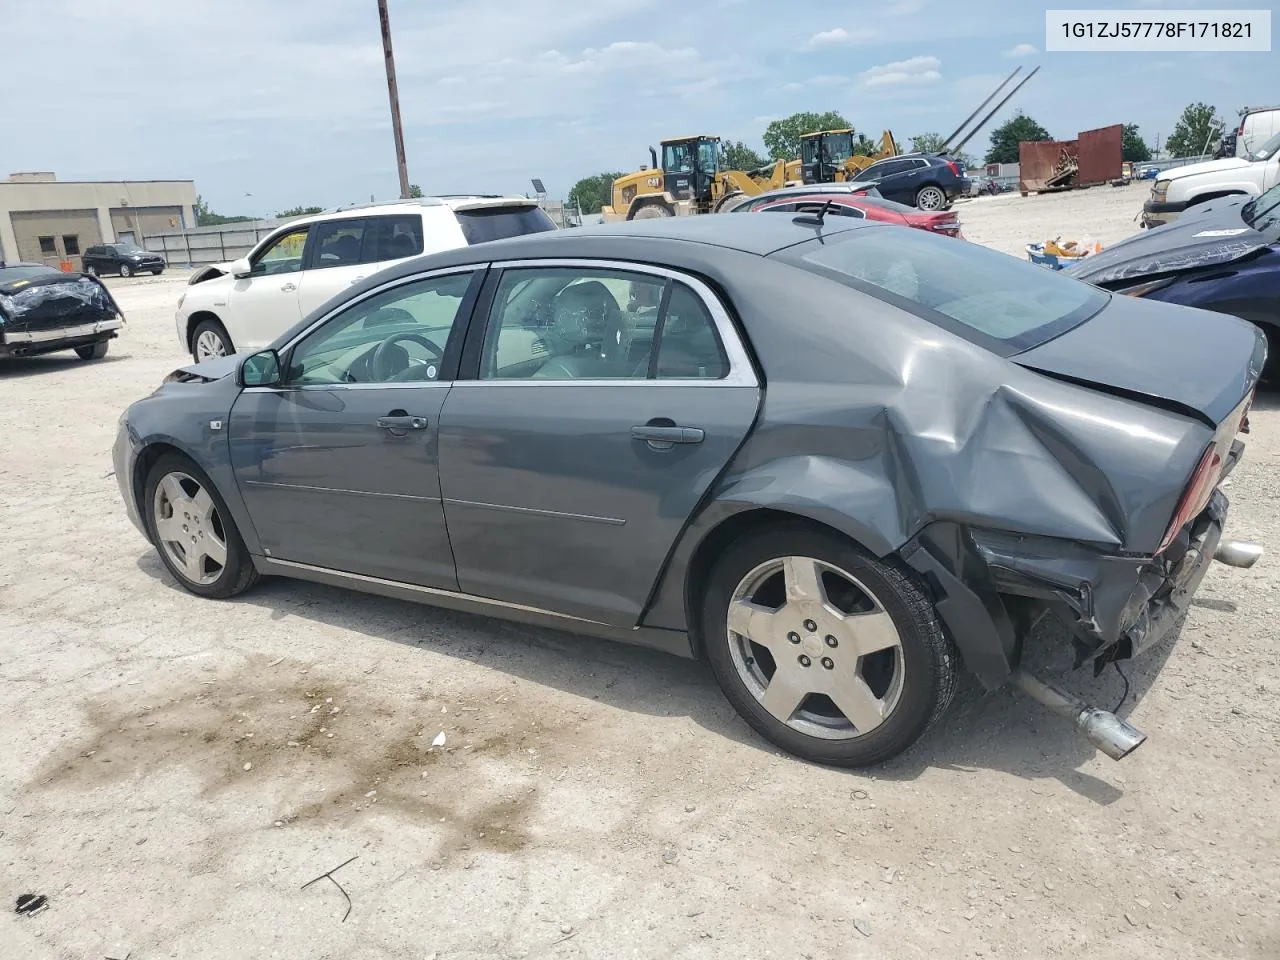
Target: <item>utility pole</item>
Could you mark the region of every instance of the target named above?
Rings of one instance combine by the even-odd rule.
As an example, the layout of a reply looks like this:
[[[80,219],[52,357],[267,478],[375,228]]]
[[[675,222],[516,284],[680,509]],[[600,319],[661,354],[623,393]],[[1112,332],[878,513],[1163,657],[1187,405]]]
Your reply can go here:
[[[379,16],[395,144],[401,199],[408,199],[410,194],[406,159],[400,113],[387,5],[387,0],[378,0]]]

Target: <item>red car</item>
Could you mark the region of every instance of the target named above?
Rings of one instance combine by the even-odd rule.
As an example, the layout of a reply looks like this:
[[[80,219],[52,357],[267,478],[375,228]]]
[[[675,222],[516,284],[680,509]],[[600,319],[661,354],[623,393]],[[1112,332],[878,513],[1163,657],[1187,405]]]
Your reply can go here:
[[[752,206],[748,212],[817,212],[830,202],[829,214],[862,218],[911,227],[962,239],[959,220],[954,211],[928,212],[885,199],[850,193],[815,193],[810,195],[798,194],[780,196],[775,200]]]

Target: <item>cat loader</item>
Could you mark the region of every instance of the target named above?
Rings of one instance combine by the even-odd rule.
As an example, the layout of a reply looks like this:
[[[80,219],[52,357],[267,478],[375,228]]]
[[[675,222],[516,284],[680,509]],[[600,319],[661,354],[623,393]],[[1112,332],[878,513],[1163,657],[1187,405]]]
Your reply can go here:
[[[601,212],[604,222],[727,212],[747,198],[774,189],[800,182],[800,161],[780,161],[753,171],[720,170],[720,138],[711,134],[686,137],[663,140],[661,165],[656,151],[650,146],[652,165],[616,179],[612,187],[611,204],[603,207]]]
[[[854,154],[855,133],[851,128],[813,132],[801,136],[800,178],[804,184],[842,182],[855,180],[860,172],[879,160],[897,156],[899,152],[891,130],[883,131],[877,150],[869,155]]]

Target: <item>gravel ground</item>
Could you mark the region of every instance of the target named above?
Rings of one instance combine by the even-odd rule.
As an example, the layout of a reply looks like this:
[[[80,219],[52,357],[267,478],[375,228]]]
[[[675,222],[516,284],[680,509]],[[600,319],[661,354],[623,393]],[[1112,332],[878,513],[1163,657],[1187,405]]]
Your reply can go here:
[[[1098,957],[1274,958],[1280,955],[1280,868],[1276,800],[1280,758],[1277,562],[1269,556],[1251,571],[1211,570],[1180,636],[1132,666],[1133,695],[1124,710],[1151,740],[1120,765],[1095,753],[1040,707],[1013,693],[966,690],[944,724],[901,760],[868,774],[826,770],[779,755],[734,716],[703,666],[640,650],[306,584],[272,580],[232,603],[203,602],[178,588],[123,514],[108,454],[119,412],[182,361],[171,324],[181,278],[110,281],[130,320],[106,361],[85,364],[68,354],[0,365],[0,876],[3,895],[48,894],[50,906],[36,917],[0,919],[0,958],[414,958],[547,957],[777,958]],[[1104,188],[1073,195],[975,200],[960,209],[966,235],[1008,251],[1057,233],[1112,241],[1127,233],[1142,191]],[[1246,458],[1230,482],[1232,535],[1280,544],[1280,403],[1271,395],[1257,404]],[[1072,674],[1071,686],[1109,708],[1121,697],[1119,678]],[[330,881],[302,885],[348,860],[336,876],[351,901]]]

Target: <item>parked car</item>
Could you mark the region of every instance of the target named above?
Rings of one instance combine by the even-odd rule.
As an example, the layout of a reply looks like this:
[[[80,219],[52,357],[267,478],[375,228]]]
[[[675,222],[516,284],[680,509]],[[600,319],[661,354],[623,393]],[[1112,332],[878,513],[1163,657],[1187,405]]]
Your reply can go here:
[[[1255,199],[1238,194],[1209,201],[1191,208],[1174,223],[1136,235],[1066,268],[1068,274],[1115,292],[1146,299],[1193,306],[1241,317],[1257,325],[1268,337],[1273,371],[1280,352],[1280,184]]]
[[[969,196],[972,184],[959,162],[942,155],[916,153],[880,160],[858,173],[858,182],[873,182],[884,198],[925,210],[946,210],[957,198]]]
[[[139,247],[130,242],[116,242],[116,243],[92,245],[84,249],[81,255],[84,272],[95,276],[105,274],[117,274],[122,277],[128,277],[136,274],[149,272],[155,275],[161,274],[167,265],[162,256]]]
[[[1168,169],[1160,173],[1153,186],[1150,199],[1144,203],[1143,226],[1156,226],[1173,221],[1188,207],[1224,196],[1239,195],[1248,198],[1259,196],[1280,181],[1280,133],[1244,158],[1232,157]]]
[[[233,262],[217,264],[195,272],[179,302],[176,317],[177,336],[183,348],[197,360],[261,349],[294,323],[337,294],[388,265],[417,256],[528,233],[555,230],[555,224],[535,200],[521,197],[467,195],[429,198],[356,207],[292,220],[262,239],[247,256]]]
[[[1251,153],[1280,133],[1280,105],[1245,107],[1240,112],[1240,122],[1231,136],[1231,155],[1248,158]]]
[[[0,262],[0,357],[29,356],[73,349],[81,359],[100,359],[106,355],[109,343],[123,324],[123,314],[105,286],[96,278],[77,273],[66,273],[42,264]]]
[[[1186,609],[1212,556],[1238,560],[1245,547],[1218,548],[1228,504],[1217,485],[1235,464],[1265,342],[1255,328],[1233,317],[1111,294],[978,245],[848,217],[706,216],[638,221],[528,236],[415,259],[357,283],[253,354],[185,366],[124,412],[112,455],[127,513],[183,588],[207,599],[239,595],[264,575],[281,575],[583,632],[706,658],[729,701],[758,732],[787,751],[820,762],[859,766],[899,754],[945,711],[962,665],[990,689],[1010,681],[1062,709],[1111,756],[1124,756],[1144,737],[1115,716],[1050,694],[1019,666],[1022,635],[1049,610],[1068,621],[1080,661],[1101,665],[1139,654],[1167,635]]]
[[[873,184],[860,181],[848,181],[835,183],[806,185],[800,184],[773,189],[745,199],[739,204],[726,212],[738,213],[751,212],[780,198],[821,195],[826,196],[832,194],[848,194],[882,200],[882,196]]]
[[[959,219],[953,211],[928,212],[891,201],[850,193],[824,194],[807,193],[802,195],[776,197],[766,202],[753,204],[750,212],[797,213],[819,213],[871,220],[916,228],[952,237],[961,237]]]

